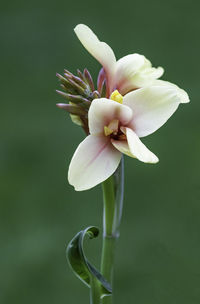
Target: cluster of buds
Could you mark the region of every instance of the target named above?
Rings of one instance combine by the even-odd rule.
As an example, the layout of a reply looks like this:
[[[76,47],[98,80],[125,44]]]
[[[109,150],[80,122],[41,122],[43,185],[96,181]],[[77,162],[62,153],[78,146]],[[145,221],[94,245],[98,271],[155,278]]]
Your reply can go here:
[[[56,75],[59,79],[61,87],[63,91],[56,90],[57,93],[63,97],[68,100],[68,103],[58,103],[56,106],[70,113],[71,118],[74,123],[82,127],[87,134],[89,134],[88,125],[88,112],[92,101],[97,98],[105,97],[106,92],[106,88],[105,81],[102,81],[102,73],[100,73],[99,78],[101,78],[101,86],[98,85],[98,90],[95,90],[94,82],[88,70],[86,69],[82,72],[79,70],[77,70],[77,76],[73,75],[72,73],[65,69],[63,76],[57,73]]]

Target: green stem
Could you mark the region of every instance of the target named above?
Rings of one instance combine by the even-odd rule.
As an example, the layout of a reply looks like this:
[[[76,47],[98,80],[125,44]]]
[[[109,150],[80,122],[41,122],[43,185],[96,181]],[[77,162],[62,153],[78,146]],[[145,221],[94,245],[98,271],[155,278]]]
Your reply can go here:
[[[111,285],[112,287],[113,275],[114,262],[115,246],[116,238],[114,237],[105,237],[104,235],[103,240],[102,258],[101,267],[101,272],[102,274]],[[108,304],[112,303],[112,295],[111,295],[103,298],[102,301],[103,304]]]
[[[107,179],[107,180],[103,182],[103,195],[104,205],[103,224],[103,232],[105,237],[112,237],[113,231],[113,227],[115,212],[115,191],[114,177],[112,174],[112,176]]]
[[[101,287],[98,280],[96,278],[92,277],[91,276],[91,280],[90,282],[91,286],[90,291],[90,304],[101,304]]]
[[[116,239],[118,238],[119,234],[119,229],[121,218],[123,202],[124,173],[123,158],[119,167],[114,174],[103,183],[104,212],[103,215],[103,246],[102,250],[101,271],[102,274],[108,282],[112,285],[113,277],[114,260]],[[112,304],[112,296],[102,298],[102,304]]]

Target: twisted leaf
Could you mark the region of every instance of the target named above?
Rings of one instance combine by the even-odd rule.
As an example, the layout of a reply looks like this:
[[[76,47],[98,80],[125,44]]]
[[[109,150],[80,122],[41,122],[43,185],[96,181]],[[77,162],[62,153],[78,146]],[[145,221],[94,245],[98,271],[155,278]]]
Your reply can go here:
[[[89,287],[91,287],[91,283],[93,279],[97,279],[98,281],[102,287],[102,295],[108,295],[112,293],[112,289],[111,286],[101,274],[94,266],[90,264],[85,255],[83,249],[83,243],[86,236],[87,236],[91,239],[92,239],[97,237],[99,233],[99,229],[93,226],[91,226],[83,230],[76,234],[69,244],[66,251],[68,260],[69,263],[76,276],[85,284]]]

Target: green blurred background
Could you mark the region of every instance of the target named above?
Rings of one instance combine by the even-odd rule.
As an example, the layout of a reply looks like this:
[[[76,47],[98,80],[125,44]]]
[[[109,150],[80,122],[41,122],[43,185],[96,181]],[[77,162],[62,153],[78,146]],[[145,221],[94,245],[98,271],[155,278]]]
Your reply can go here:
[[[55,106],[55,102],[62,102],[62,98],[56,95],[55,89],[59,87],[55,74],[66,68],[73,72],[87,67],[96,78],[100,66],[85,50],[75,36],[73,29],[77,23],[84,23],[90,26],[102,40],[110,44],[119,58],[127,54],[137,52],[143,54],[152,61],[154,66],[162,65],[165,69],[164,79],[176,83],[190,94],[191,104],[181,106],[169,122],[158,131],[143,140],[160,159],[159,165],[151,166],[129,158],[125,158],[125,201],[121,232],[116,252],[115,287],[115,304],[125,303],[150,304],[200,304],[200,201],[199,162],[200,148],[199,135],[200,131],[199,116],[200,107],[199,94],[199,59],[200,43],[199,39],[200,25],[199,17],[200,1],[175,0],[161,1],[91,1],[45,0],[25,1],[1,1],[0,23],[1,33],[1,111],[0,130],[1,134],[0,165],[1,186],[0,219],[0,304],[89,303],[88,290],[72,273],[67,264],[65,256],[65,246],[76,232],[89,225],[101,226],[102,200],[100,186],[86,192],[76,193],[67,181],[67,168],[76,146],[84,137],[83,132],[70,121],[69,117]],[[100,239],[88,242],[87,252],[91,260],[98,266],[101,244]]]

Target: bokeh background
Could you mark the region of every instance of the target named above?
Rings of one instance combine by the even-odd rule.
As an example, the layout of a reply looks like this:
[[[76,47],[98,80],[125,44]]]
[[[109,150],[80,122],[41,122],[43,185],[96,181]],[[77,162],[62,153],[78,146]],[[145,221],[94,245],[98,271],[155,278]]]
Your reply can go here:
[[[96,32],[100,39],[110,44],[119,58],[127,54],[137,52],[143,54],[152,61],[154,66],[162,66],[166,69],[163,79],[176,83],[190,94],[191,104],[181,105],[173,117],[159,131],[143,140],[160,159],[159,164],[154,166],[143,164],[136,160],[125,158],[125,199],[121,233],[116,252],[115,285],[115,304],[125,303],[150,304],[200,304],[200,186],[199,176],[200,168],[200,124],[199,115],[200,111],[199,68],[200,39],[199,1],[178,0],[120,1],[109,0],[93,1],[46,0],[34,1],[1,1],[0,23],[1,39],[0,57],[1,63],[1,113],[0,128],[1,138],[0,161],[1,190],[0,211],[0,300],[1,304],[89,303],[88,289],[73,275],[66,262],[65,253],[66,244],[78,231],[90,225],[101,226],[102,198],[100,186],[87,192],[77,193],[67,183],[67,168],[76,146],[84,137],[83,131],[70,122],[69,117],[55,106],[56,102],[62,102],[62,98],[56,95],[55,89],[59,87],[55,74],[66,68],[73,72],[88,67],[95,79],[100,68],[99,64],[88,54],[77,39],[73,31],[76,24],[83,23],[88,25]],[[87,251],[90,258],[98,268],[101,238],[87,243]]]

